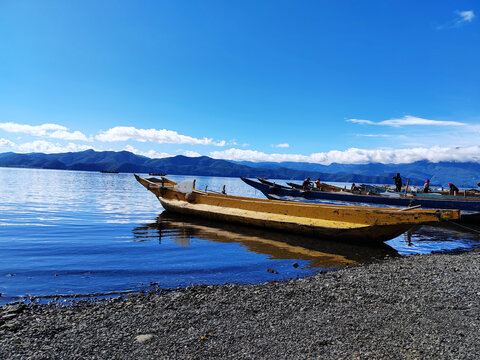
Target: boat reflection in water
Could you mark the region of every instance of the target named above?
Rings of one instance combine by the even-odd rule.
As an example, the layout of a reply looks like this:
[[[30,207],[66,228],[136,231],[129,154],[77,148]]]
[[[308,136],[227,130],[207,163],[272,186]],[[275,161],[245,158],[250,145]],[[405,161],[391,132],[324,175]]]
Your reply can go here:
[[[185,216],[164,212],[158,216],[156,222],[138,227],[133,230],[136,241],[145,241],[158,240],[160,244],[162,240],[173,239],[179,246],[188,246],[193,239],[200,239],[212,241],[219,243],[236,243],[254,253],[267,255],[270,260],[289,260],[302,261],[304,267],[314,270],[326,270],[361,264],[376,259],[382,259],[387,256],[397,256],[398,252],[393,248],[383,243],[372,246],[358,245],[319,239],[305,236],[301,236],[249,227],[210,221],[204,219],[200,220],[192,219]]]
[[[400,255],[421,254],[427,254],[435,252],[467,251],[475,247],[480,245],[480,225],[471,224],[465,225],[449,222],[432,225],[423,225],[409,231],[401,236],[386,243],[398,251]]]
[[[466,251],[479,244],[480,240],[478,233],[464,229],[455,224],[438,224],[434,226],[422,226],[387,242],[373,245],[359,245],[262,229],[195,218],[164,212],[151,222],[133,229],[134,240],[142,248],[150,248],[152,267],[157,269],[152,277],[146,280],[157,282],[161,288],[199,284],[254,283],[308,276],[321,272],[362,264],[391,257],[414,254],[427,254],[444,251]]]

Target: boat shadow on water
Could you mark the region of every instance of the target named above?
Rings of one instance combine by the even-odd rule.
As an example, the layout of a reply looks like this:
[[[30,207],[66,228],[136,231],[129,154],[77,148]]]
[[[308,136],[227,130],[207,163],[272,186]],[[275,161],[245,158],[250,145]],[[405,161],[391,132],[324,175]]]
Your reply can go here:
[[[134,228],[133,233],[136,241],[147,241],[158,240],[160,244],[164,240],[173,238],[178,245],[189,246],[191,240],[200,239],[223,243],[238,243],[251,252],[268,255],[270,259],[281,259],[304,260],[309,262],[308,267],[313,268],[330,269],[356,265],[378,259],[383,259],[388,256],[392,257],[398,256],[398,252],[388,244],[361,245],[339,242],[299,235],[239,225],[194,218],[165,211],[158,216],[155,222]]]

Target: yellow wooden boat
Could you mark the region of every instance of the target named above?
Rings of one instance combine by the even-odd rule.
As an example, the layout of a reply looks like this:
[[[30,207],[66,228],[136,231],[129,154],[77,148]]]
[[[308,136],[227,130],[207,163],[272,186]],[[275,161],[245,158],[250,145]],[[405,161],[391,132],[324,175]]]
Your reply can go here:
[[[135,174],[136,179],[147,189],[157,196],[165,210],[188,215],[258,227],[290,232],[319,237],[330,240],[346,240],[356,242],[381,242],[391,239],[420,224],[460,219],[460,214],[459,210],[440,210],[396,209],[350,206],[342,206],[312,203],[280,201],[242,197],[196,190],[194,181],[185,181],[178,184],[164,177],[159,180],[145,179]]]

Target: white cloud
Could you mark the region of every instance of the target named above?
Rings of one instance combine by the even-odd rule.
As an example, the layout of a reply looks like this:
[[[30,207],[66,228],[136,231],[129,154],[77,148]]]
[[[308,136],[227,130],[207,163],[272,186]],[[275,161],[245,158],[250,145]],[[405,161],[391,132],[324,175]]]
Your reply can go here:
[[[374,122],[369,120],[355,119],[349,119],[346,121],[360,124],[377,125],[397,127],[414,125],[443,126],[466,126],[467,124],[459,122],[453,121],[447,121],[431,120],[408,115],[401,118],[396,118],[382,121],[378,122]]]
[[[144,152],[137,149],[130,145],[125,145],[124,150],[131,152],[138,155],[145,156],[152,159],[157,158],[161,158],[172,157],[173,155],[166,153],[159,153],[153,150],[151,150]]]
[[[225,146],[226,142],[224,140],[220,141],[215,141],[210,138],[205,138],[200,139],[184,135],[179,134],[175,131],[168,130],[164,129],[160,130],[152,129],[137,129],[134,127],[129,127],[117,126],[105,131],[100,132],[96,137],[97,140],[107,142],[134,140],[141,142],[148,142],[179,144],[204,145]]]
[[[41,137],[47,137],[65,140],[77,141],[88,141],[87,137],[79,131],[69,132],[67,127],[61,125],[55,124],[44,124],[35,126],[10,122],[6,122],[4,123],[0,123],[0,129],[7,132],[18,133],[23,133],[34,136]]]
[[[23,153],[37,152],[46,153],[54,153],[73,152],[82,151],[90,149],[97,150],[93,147],[88,145],[80,145],[73,143],[69,143],[66,145],[55,143],[55,144],[47,141],[41,140],[37,140],[32,142],[21,144],[15,147],[16,151]]]
[[[274,162],[292,161],[301,162],[308,162],[309,157],[304,155],[290,154],[268,154],[255,150],[246,150],[232,148],[222,151],[216,151],[210,152],[210,156],[217,159],[236,160],[241,161],[243,160],[257,162],[269,161]]]
[[[353,164],[379,163],[390,164],[410,163],[416,161],[427,160],[432,162],[447,161],[453,161],[464,162],[469,161],[476,162],[480,162],[480,146],[458,147],[445,147],[435,146],[430,148],[422,147],[418,147],[406,149],[377,149],[371,150],[352,148],[342,151],[335,150],[321,153],[314,153],[307,156],[298,154],[267,154],[259,151],[251,150],[244,150],[232,148],[224,151],[216,151],[209,153],[212,158],[240,161],[269,162],[281,162],[288,161],[317,163],[327,165],[332,163]]]
[[[277,148],[289,148],[290,145],[287,143],[281,143],[276,145],[272,144],[271,146]]]
[[[190,157],[198,157],[203,156],[199,153],[194,151],[190,151],[188,150],[183,152],[183,155]]]
[[[16,144],[9,140],[8,139],[0,138],[0,148],[13,148],[15,145]]]
[[[473,11],[471,10],[467,10],[469,11],[458,11],[456,12],[459,17],[457,20],[457,24],[460,24],[466,22],[470,22],[474,19],[475,15]]]
[[[347,122],[349,122],[361,124],[376,124],[373,121],[360,119],[356,119],[352,118],[353,119],[347,119]]]
[[[438,31],[439,30],[456,28],[466,24],[472,22],[475,17],[474,11],[472,10],[468,10],[464,11],[455,11],[456,17],[453,19],[447,22],[442,25],[436,27]]]
[[[8,132],[19,133],[24,133],[35,136],[47,136],[49,131],[53,131],[66,130],[66,128],[60,125],[54,124],[45,124],[37,126],[26,125],[24,124],[19,124],[11,122],[4,123],[0,123],[0,129]]]
[[[87,139],[87,138],[84,134],[79,131],[67,132],[69,131],[63,130],[57,130],[48,135],[50,136],[48,137],[59,139],[71,141],[91,141],[91,139]]]

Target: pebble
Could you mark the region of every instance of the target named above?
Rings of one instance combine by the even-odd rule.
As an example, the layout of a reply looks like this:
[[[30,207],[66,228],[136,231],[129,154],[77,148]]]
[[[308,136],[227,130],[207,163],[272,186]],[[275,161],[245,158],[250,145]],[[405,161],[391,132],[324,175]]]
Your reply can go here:
[[[480,343],[477,339],[480,326],[480,249],[468,253],[420,255],[390,258],[386,260],[319,274],[311,277],[253,285],[196,286],[153,294],[124,295],[116,300],[81,300],[70,306],[57,303],[0,306],[0,359],[57,359],[78,358],[105,359],[201,359],[248,358],[271,359],[480,359]]]
[[[142,334],[144,335],[139,335],[135,337],[135,341],[139,343],[142,343],[147,341],[153,338],[153,335],[151,334]]]

